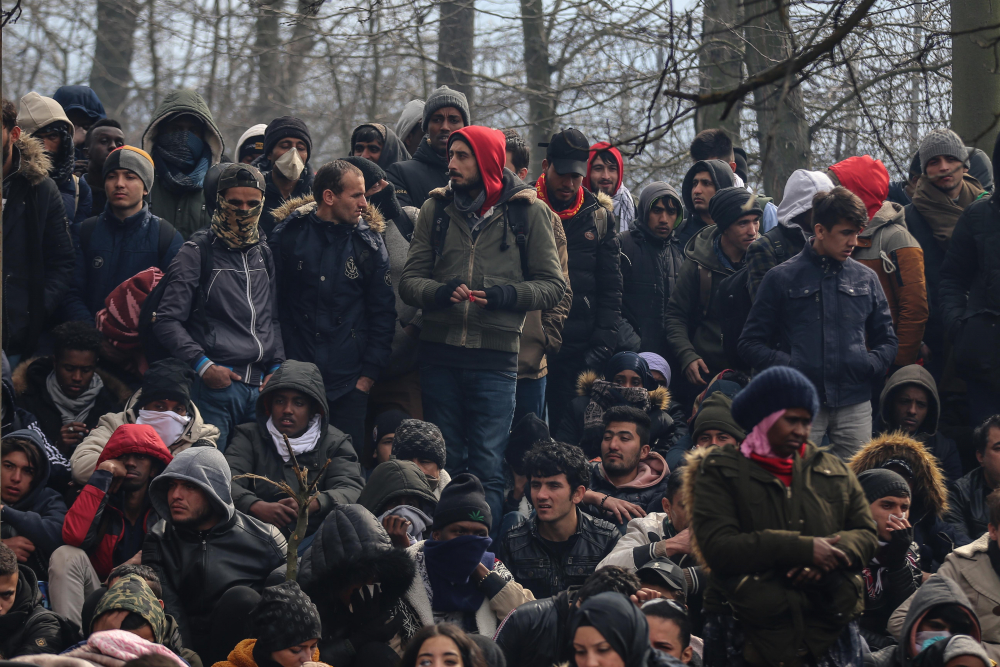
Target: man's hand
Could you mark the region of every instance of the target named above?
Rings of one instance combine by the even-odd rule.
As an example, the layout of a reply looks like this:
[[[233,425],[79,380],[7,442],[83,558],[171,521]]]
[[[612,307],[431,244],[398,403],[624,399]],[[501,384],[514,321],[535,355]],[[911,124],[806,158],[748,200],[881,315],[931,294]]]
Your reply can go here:
[[[356,389],[364,393],[369,394],[374,384],[374,380],[368,377],[360,376],[356,383]]]
[[[28,557],[35,551],[35,546],[31,540],[22,536],[9,537],[1,541],[14,552],[18,561],[23,563],[27,561]]]
[[[104,470],[112,473],[113,477],[113,481],[109,488],[109,492],[113,493],[117,492],[124,480],[127,470],[122,462],[114,459],[110,459],[100,464],[97,468],[99,470]]]
[[[242,377],[229,369],[214,363],[202,376],[202,381],[211,389],[223,389],[229,387],[233,381],[242,381]]]
[[[262,383],[258,389],[259,392],[262,392],[273,375],[273,373],[269,373],[263,378]]]
[[[85,424],[81,422],[75,421],[62,426],[59,432],[61,442],[63,447],[70,448],[74,447],[80,443],[89,432]]]
[[[514,486],[512,490],[511,495],[514,500],[519,501],[524,497],[527,484],[527,477],[516,473],[514,473]]]
[[[662,598],[663,594],[655,590],[647,588],[642,588],[636,592],[636,594],[630,596],[630,600],[639,608],[645,602],[656,599]]]
[[[486,308],[489,302],[488,301],[486,292],[483,290],[477,290],[473,291],[470,291],[471,296],[474,297],[474,304],[482,308]]]
[[[260,520],[273,525],[279,528],[285,528],[289,524],[297,521],[297,507],[292,507],[282,502],[278,502],[272,503],[264,501],[256,501],[250,506],[249,510],[252,515]]]
[[[455,287],[455,288],[451,295],[450,300],[453,304],[469,300],[469,296],[473,292],[463,283]]]
[[[655,543],[654,550],[656,557],[661,558],[667,558],[675,554],[690,554],[690,529],[687,528],[673,537]]]
[[[382,524],[389,536],[394,546],[403,549],[410,547],[410,542],[407,530],[411,522],[397,515],[388,515],[383,519]]]
[[[619,523],[626,523],[632,519],[646,516],[646,511],[637,505],[624,500],[608,496],[601,509],[614,515]],[[600,506],[600,500],[597,505]]]
[[[787,575],[792,581],[793,585],[799,587],[819,582],[824,573],[820,569],[808,567],[801,567],[790,570]]]
[[[887,529],[891,534],[890,540],[875,553],[880,563],[888,567],[897,568],[903,565],[913,537],[913,532],[911,526],[907,520],[890,514],[887,524]]]
[[[103,631],[120,629],[122,623],[131,611],[110,611],[100,615],[92,624],[92,634]]]
[[[819,537],[813,537],[813,564],[825,572],[828,572],[840,566],[850,566],[850,560],[846,553],[834,546],[841,540],[840,535],[835,535],[829,538]]]
[[[121,564],[125,565],[142,565],[142,551],[140,548],[133,557]]]
[[[307,513],[312,513],[316,512],[320,510],[320,504],[318,498],[313,498],[310,502],[307,508]]]
[[[703,359],[699,358],[688,365],[685,370],[685,375],[687,379],[692,385],[699,386],[707,386],[707,380],[703,376],[708,375],[709,370]]]

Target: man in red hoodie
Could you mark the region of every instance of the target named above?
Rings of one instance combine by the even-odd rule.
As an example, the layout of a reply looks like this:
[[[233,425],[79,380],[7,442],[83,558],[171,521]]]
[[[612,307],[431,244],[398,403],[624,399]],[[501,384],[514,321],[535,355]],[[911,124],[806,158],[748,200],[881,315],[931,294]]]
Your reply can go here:
[[[607,142],[601,141],[591,146],[586,180],[592,192],[602,192],[613,199],[613,212],[618,222],[618,231],[624,232],[629,229],[636,217],[636,209],[635,202],[628,188],[623,184],[624,174],[624,163],[620,151]]]

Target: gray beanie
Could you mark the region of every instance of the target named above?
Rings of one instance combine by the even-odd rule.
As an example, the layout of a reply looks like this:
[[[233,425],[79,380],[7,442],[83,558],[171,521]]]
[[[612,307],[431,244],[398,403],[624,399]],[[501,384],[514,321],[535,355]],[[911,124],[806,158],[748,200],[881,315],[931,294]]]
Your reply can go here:
[[[974,656],[980,659],[988,667],[992,664],[991,660],[981,644],[972,637],[967,635],[958,635],[951,638],[948,642],[943,655],[943,661],[945,665],[954,658],[966,655]]]
[[[428,128],[430,118],[433,113],[438,110],[445,107],[453,107],[459,110],[467,127],[470,123],[470,117],[469,108],[466,96],[461,92],[451,89],[447,86],[441,86],[432,92],[425,103],[423,111],[423,116],[422,129],[426,132]]]
[[[440,429],[432,423],[414,419],[403,419],[395,429],[395,433],[392,453],[397,459],[404,460],[422,459],[432,461],[442,468],[446,465],[446,445]]]
[[[939,128],[931,131],[920,141],[919,154],[921,172],[926,173],[927,163],[935,157],[943,155],[951,156],[963,162],[965,166],[969,167],[968,150],[960,137],[952,130],[945,128]]]
[[[154,164],[152,158],[144,150],[131,146],[125,145],[113,150],[107,157],[102,172],[102,176],[105,180],[110,172],[119,169],[125,169],[133,172],[142,180],[146,190],[151,192],[154,180]]]

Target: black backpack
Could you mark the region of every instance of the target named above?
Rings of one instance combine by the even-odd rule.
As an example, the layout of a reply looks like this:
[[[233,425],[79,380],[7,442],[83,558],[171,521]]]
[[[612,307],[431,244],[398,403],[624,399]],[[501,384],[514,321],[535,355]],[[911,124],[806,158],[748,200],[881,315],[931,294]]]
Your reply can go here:
[[[720,282],[718,294],[722,304],[722,320],[721,325],[723,350],[730,367],[737,370],[750,370],[738,352],[738,342],[749,315],[753,302],[750,297],[748,281],[749,275],[749,266],[745,266]],[[788,259],[783,229],[777,226],[764,234],[771,242],[774,247],[778,265]]]
[[[503,223],[511,231],[519,251],[523,280],[529,280],[528,257],[526,241],[528,229],[528,204],[517,202],[508,202],[505,207],[505,213]],[[448,229],[450,225],[450,216],[445,212],[448,202],[440,199],[435,199],[435,207],[431,233],[432,259],[432,267],[443,253],[444,245]],[[510,246],[506,243],[506,232],[499,250],[506,251]]]

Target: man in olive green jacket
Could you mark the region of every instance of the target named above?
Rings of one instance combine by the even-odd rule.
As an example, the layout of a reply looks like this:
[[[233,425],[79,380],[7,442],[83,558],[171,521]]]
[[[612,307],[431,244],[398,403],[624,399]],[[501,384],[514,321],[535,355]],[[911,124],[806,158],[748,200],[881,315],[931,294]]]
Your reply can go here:
[[[733,400],[732,415],[748,434],[742,444],[697,449],[688,459],[684,490],[692,531],[692,547],[709,571],[709,583],[705,596],[705,667],[757,666],[796,667],[806,664],[833,667],[862,664],[862,643],[855,619],[863,612],[865,597],[861,571],[873,556],[878,543],[875,524],[863,490],[854,475],[839,459],[807,441],[811,422],[820,407],[813,384],[797,370],[778,366],[762,372]]]
[[[501,464],[514,410],[519,340],[527,311],[552,309],[561,301],[566,287],[547,206],[536,198],[535,190],[504,169],[506,139],[501,131],[470,125],[453,133],[449,141],[450,187],[434,190],[420,211],[398,291],[408,305],[423,309],[420,370],[425,419],[440,427],[446,443],[447,472],[453,477],[462,472],[472,472],[484,484],[496,531],[502,516],[503,477]]]

